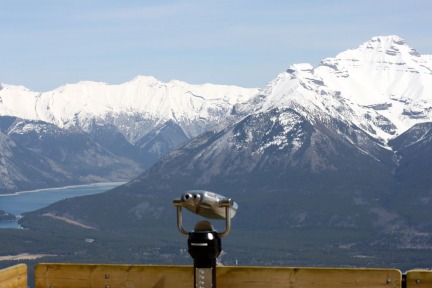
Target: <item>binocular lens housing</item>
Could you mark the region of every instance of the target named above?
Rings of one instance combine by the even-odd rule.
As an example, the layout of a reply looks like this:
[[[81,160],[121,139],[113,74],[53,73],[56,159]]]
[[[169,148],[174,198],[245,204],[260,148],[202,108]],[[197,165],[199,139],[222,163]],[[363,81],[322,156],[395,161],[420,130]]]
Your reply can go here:
[[[182,194],[179,201],[177,199],[177,203],[181,206],[185,208],[194,213],[209,219],[226,219],[226,207],[228,207],[230,211],[230,218],[234,217],[237,211],[238,207],[237,203],[219,194],[207,191],[199,190],[192,190],[186,192]]]

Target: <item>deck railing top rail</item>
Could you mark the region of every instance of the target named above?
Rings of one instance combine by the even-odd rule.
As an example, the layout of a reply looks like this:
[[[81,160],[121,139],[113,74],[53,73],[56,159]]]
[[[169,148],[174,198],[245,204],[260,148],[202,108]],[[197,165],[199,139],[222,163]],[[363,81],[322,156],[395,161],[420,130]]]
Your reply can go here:
[[[223,288],[278,288],[283,287],[300,288],[376,288],[421,288],[432,287],[432,270],[412,270],[403,275],[399,269],[317,268],[266,267],[220,266],[217,270],[217,286]],[[108,264],[74,264],[42,263],[35,266],[35,288],[82,288],[97,287],[107,288],[111,287],[170,288],[193,288],[193,266],[124,265]],[[0,270],[0,288],[27,288],[27,265],[19,264],[14,266]]]

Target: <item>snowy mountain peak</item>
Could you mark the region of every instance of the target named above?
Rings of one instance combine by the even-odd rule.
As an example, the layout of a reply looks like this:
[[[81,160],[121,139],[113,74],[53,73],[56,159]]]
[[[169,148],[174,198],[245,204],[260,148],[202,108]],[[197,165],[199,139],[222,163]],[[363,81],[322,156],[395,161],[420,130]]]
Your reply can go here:
[[[134,83],[147,85],[152,86],[159,84],[160,82],[159,80],[152,76],[147,76],[139,75],[135,77],[130,81],[130,83]]]
[[[421,55],[397,35],[373,37],[355,49],[350,49],[338,54],[333,58],[326,58],[316,68],[306,63],[292,65],[262,89],[249,89],[233,86],[208,84],[194,85],[176,80],[164,83],[151,76],[138,76],[128,82],[117,85],[89,81],[65,85],[49,92],[41,93],[32,92],[23,87],[3,85],[0,91],[0,115],[6,115],[52,123],[60,127],[77,127],[90,130],[94,123],[108,123],[118,127],[132,143],[147,132],[140,123],[145,117],[148,127],[163,125],[167,120],[176,122],[188,137],[194,137],[220,121],[229,117],[232,110],[241,115],[266,111],[273,108],[286,107],[292,108],[306,118],[337,119],[362,128],[373,137],[378,138],[384,142],[402,133],[417,123],[432,121],[432,55]],[[135,118],[138,114],[140,119]]]
[[[370,40],[360,45],[358,49],[348,50],[339,54],[334,58],[326,58],[315,71],[315,74],[322,78],[326,86],[331,89],[337,89],[342,97],[350,101],[352,108],[358,111],[362,108],[370,108],[380,115],[390,120],[397,128],[397,136],[417,123],[431,121],[432,117],[430,106],[432,102],[432,63],[429,57],[420,55],[417,51],[408,46],[402,38],[393,35],[374,37]]]
[[[62,128],[77,127],[86,131],[92,128],[95,123],[115,125],[132,143],[157,125],[161,125],[167,121],[173,121],[182,128],[188,137],[196,136],[228,116],[233,106],[248,99],[258,93],[258,89],[241,87],[209,84],[193,85],[176,80],[168,83],[164,83],[151,76],[138,76],[130,81],[116,86],[101,82],[83,81],[73,84],[67,84],[48,92],[41,93],[33,92],[20,86],[6,85],[0,92],[0,115],[17,117],[32,120],[40,120],[57,125]],[[140,120],[146,122],[140,124]]]
[[[323,60],[320,64],[320,66],[325,66],[344,72],[349,68],[353,69],[372,68],[375,70],[397,70],[408,69],[415,73],[415,71],[421,71],[425,69],[430,69],[431,63],[429,59],[421,55],[414,49],[407,45],[404,39],[397,36],[393,35],[391,36],[380,36],[374,37],[370,40],[362,44],[356,49],[350,49],[340,53],[334,58],[328,58]],[[340,76],[345,77],[343,72]]]
[[[384,53],[390,56],[394,56],[407,54],[416,57],[422,56],[414,49],[413,49],[406,44],[405,40],[395,35],[390,36],[377,36],[372,38],[368,41],[362,44],[358,49],[360,51],[369,51],[373,53]]]
[[[374,37],[357,48],[344,51],[333,58],[325,58],[316,69],[309,64],[299,64],[291,65],[285,72],[281,73],[262,90],[260,95],[249,101],[250,105],[238,110],[244,113],[253,112],[261,112],[282,106],[292,108],[305,117],[328,121],[336,119],[360,128],[386,145],[387,141],[399,135],[417,123],[432,121],[432,66],[431,57],[421,55],[406,44],[402,38],[393,35]]]

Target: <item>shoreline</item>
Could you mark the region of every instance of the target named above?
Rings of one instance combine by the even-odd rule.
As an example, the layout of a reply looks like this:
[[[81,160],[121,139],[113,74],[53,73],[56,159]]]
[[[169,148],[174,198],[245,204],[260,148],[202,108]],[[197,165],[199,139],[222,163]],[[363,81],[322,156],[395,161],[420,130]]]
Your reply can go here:
[[[38,189],[26,191],[19,191],[12,194],[2,194],[3,198],[0,197],[0,210],[3,210],[8,213],[15,215],[16,220],[0,221],[0,229],[20,229],[24,228],[20,225],[19,221],[24,213],[40,209],[58,201],[69,198],[103,193],[128,182],[100,182],[96,183],[77,185],[72,185],[61,187],[42,189]]]
[[[21,195],[23,194],[36,193],[46,191],[50,191],[67,189],[76,187],[93,186],[101,186],[105,185],[118,184],[118,186],[119,186],[128,182],[101,182],[97,183],[93,183],[76,185],[72,185],[60,187],[47,188],[43,188],[32,190],[19,191],[17,192],[6,194],[0,194],[0,197],[13,196]]]
[[[19,253],[21,254],[13,255],[0,256],[0,261],[9,261],[28,260],[32,260],[45,257],[54,257],[58,255],[52,254],[37,254],[23,253]]]

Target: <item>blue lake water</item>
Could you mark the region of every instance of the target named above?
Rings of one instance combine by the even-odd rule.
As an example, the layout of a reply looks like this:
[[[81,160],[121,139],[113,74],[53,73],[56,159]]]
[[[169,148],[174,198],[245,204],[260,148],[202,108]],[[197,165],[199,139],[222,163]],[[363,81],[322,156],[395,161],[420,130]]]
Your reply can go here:
[[[4,195],[0,194],[0,209],[13,214],[19,216],[26,212],[33,211],[47,206],[55,202],[68,198],[79,196],[90,195],[105,192],[124,183],[122,182],[113,182],[109,183],[99,183],[86,185],[72,186],[64,187],[60,188],[42,189],[30,191],[25,191]],[[8,222],[0,222],[0,228],[18,228],[20,227],[17,221],[12,221]]]

